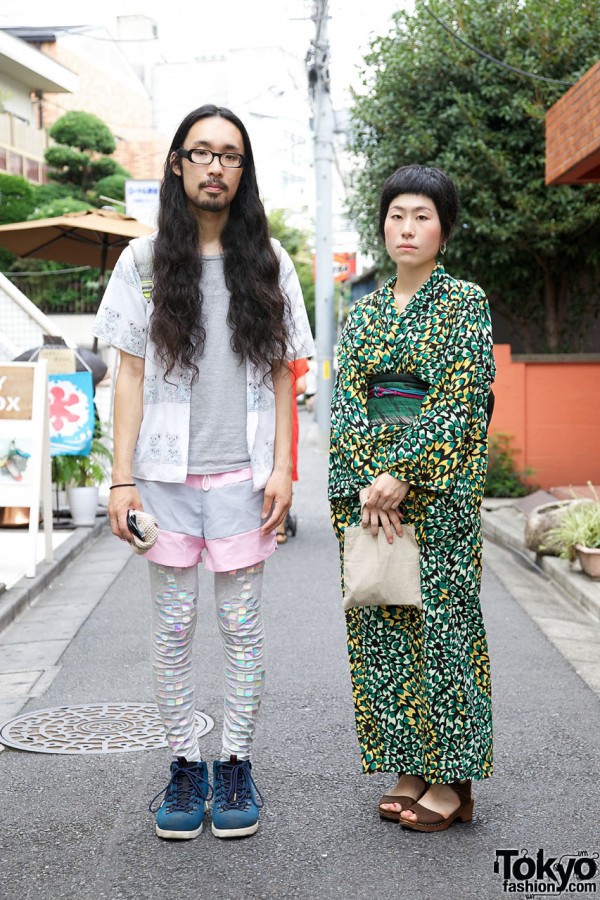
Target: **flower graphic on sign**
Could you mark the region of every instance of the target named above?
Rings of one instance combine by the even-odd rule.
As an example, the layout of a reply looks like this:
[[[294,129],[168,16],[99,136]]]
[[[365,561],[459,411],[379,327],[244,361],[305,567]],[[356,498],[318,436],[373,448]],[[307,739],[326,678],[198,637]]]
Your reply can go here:
[[[61,386],[57,385],[50,390],[50,421],[52,429],[56,432],[61,432],[65,435],[74,433],[80,425],[82,415],[87,415],[88,404],[86,396],[69,386],[67,391]]]
[[[92,379],[89,371],[70,374],[49,375],[49,417],[51,448],[52,455],[63,454],[73,454],[88,455],[94,428],[93,393]]]

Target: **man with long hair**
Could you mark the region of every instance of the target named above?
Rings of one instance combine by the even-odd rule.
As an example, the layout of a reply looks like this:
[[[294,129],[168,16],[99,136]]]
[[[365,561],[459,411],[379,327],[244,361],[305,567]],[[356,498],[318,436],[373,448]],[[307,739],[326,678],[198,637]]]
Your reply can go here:
[[[108,511],[114,535],[132,543],[130,510],[150,513],[159,525],[158,540],[147,552],[153,611],[153,671],[156,700],[173,756],[168,785],[156,798],[156,833],[163,838],[188,839],[200,834],[211,789],[207,764],[202,759],[196,733],[192,648],[196,622],[199,561],[214,574],[217,619],[224,649],[224,716],[221,758],[213,762],[212,832],[220,838],[247,836],[256,832],[262,799],[253,779],[250,750],[264,682],[264,635],[260,607],[264,561],[276,548],[275,532],[291,505],[291,388],[288,361],[313,354],[314,348],[297,276],[288,254],[271,238],[259,193],[251,144],[243,123],[229,110],[206,104],[188,115],[177,129],[166,158],[156,234],[137,240],[123,252],[109,281],[93,331],[121,352],[114,404],[114,461]]]

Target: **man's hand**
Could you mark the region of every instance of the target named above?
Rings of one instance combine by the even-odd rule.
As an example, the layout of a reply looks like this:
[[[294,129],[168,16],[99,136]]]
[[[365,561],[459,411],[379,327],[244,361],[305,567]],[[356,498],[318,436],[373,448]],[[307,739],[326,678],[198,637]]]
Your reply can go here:
[[[142,511],[143,507],[139,493],[135,487],[120,487],[110,491],[109,495],[108,510],[109,517],[113,534],[126,541],[131,542],[132,536],[127,526],[127,514],[130,509]]]
[[[120,364],[115,387],[114,408],[114,456],[112,470],[112,484],[117,485],[129,485],[132,481],[132,462],[142,419],[145,360],[120,350]],[[109,492],[108,512],[113,533],[122,540],[131,542],[132,536],[127,526],[127,513],[129,509],[143,510],[140,496],[136,488],[132,487],[116,487]]]
[[[292,502],[292,483],[291,474],[285,474],[274,471],[265,486],[263,507],[260,518],[268,520],[261,527],[261,533],[265,535],[276,529],[284,521]]]

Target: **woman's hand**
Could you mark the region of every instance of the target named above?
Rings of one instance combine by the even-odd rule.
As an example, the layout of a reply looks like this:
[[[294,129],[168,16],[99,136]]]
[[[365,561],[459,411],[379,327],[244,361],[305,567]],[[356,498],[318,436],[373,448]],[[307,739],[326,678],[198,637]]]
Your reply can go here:
[[[388,473],[383,473],[376,478],[367,489],[368,493],[366,503],[369,508],[378,508],[385,511],[396,510],[404,499],[410,487],[409,483],[398,479]]]
[[[143,507],[139,493],[135,487],[121,487],[110,491],[108,506],[108,513],[113,534],[125,541],[131,542],[132,536],[127,526],[127,514],[130,509],[142,511]]]
[[[371,527],[371,532],[375,537],[379,527],[383,527],[388,542],[392,544],[394,530],[400,538],[403,532],[402,530],[401,515],[398,511],[399,506],[409,490],[409,483],[402,481],[387,473],[383,473],[374,480],[370,486],[361,490],[359,495],[362,511],[362,527]]]

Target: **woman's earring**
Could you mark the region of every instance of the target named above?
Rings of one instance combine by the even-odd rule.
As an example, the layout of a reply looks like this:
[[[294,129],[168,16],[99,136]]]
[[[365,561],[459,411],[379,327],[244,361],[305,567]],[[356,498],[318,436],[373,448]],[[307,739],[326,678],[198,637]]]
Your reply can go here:
[[[447,247],[447,246],[446,242],[443,242],[440,247],[440,252],[443,256],[445,254]]]

